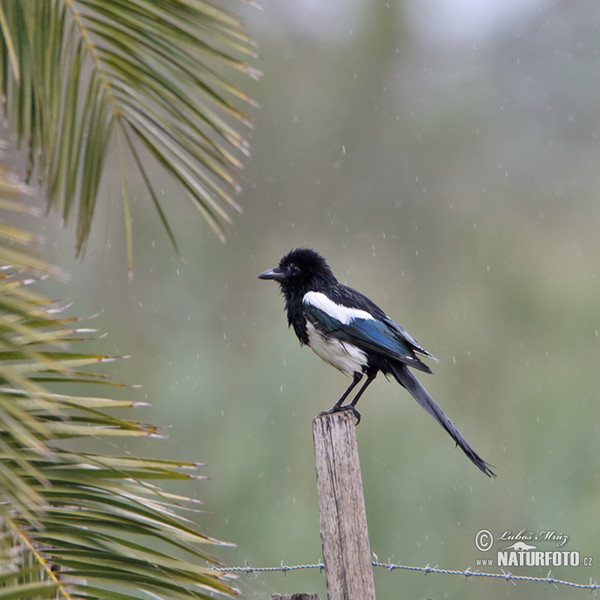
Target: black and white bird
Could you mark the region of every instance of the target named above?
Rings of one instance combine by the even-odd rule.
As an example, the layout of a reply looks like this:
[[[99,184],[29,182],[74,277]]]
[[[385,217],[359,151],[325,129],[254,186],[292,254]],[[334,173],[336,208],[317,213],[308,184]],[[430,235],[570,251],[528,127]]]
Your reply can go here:
[[[420,358],[436,359],[419,345],[407,332],[388,317],[375,303],[359,292],[338,282],[324,258],[312,249],[298,248],[285,255],[276,268],[261,273],[258,278],[278,281],[285,299],[288,322],[303,345],[308,345],[320,358],[352,378],[352,382],[329,412],[351,410],[359,422],[360,416],[355,405],[379,372],[393,376],[446,431],[474,464],[489,477],[496,477],[490,465],[479,456],[408,368],[428,373],[433,372]],[[350,402],[343,404],[365,375],[366,379]]]

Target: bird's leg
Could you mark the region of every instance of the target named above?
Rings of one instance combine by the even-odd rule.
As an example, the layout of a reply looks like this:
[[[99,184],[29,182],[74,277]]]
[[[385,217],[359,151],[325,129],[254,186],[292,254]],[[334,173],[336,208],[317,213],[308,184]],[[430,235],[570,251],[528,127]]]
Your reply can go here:
[[[355,407],[358,401],[366,389],[375,378],[377,373],[375,370],[375,373],[367,373],[367,379],[363,385],[353,399],[349,405],[339,407],[339,410],[350,409],[357,420],[356,425],[360,424],[361,416]],[[342,399],[347,396],[350,390],[357,384],[360,379],[360,377],[350,388],[346,393]]]
[[[363,375],[361,372],[355,372],[353,376],[353,380],[352,382],[340,398],[329,412],[335,412],[341,410],[344,401],[360,381]]]
[[[357,419],[357,421],[360,421],[360,414],[356,410],[352,404],[346,407],[342,406],[345,400],[351,392],[361,380],[363,375],[361,372],[355,372],[353,376],[353,380],[352,382],[340,398],[330,410],[320,412],[320,415],[329,414],[343,410],[348,408],[352,410],[354,415]]]
[[[356,395],[348,406],[354,408],[360,398],[366,389],[376,377],[377,371],[373,372],[367,372],[367,379]]]

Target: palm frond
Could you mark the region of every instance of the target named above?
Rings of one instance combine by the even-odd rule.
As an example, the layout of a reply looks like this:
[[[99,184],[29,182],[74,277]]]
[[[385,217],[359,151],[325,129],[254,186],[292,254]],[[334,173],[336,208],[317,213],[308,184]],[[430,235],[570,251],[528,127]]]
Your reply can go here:
[[[74,0],[68,1],[4,0],[0,5],[0,90],[6,99],[4,110],[20,141],[29,145],[29,172],[36,173],[47,190],[49,207],[59,209],[65,222],[76,212],[76,244],[79,252],[87,239],[99,189],[110,152],[115,148],[122,173],[126,171],[127,149],[148,188],[159,217],[172,241],[174,237],[152,186],[151,166],[139,157],[142,148],[171,176],[207,219],[220,237],[223,233],[223,224],[229,220],[228,209],[240,210],[232,195],[240,189],[235,177],[243,156],[248,155],[248,144],[238,130],[240,125],[250,125],[249,117],[237,104],[253,104],[250,98],[222,74],[238,72],[257,78],[258,72],[236,56],[253,57],[252,44],[236,17],[205,0]],[[122,194],[129,249],[132,244],[128,193]]]
[[[158,480],[196,480],[198,464],[190,462],[79,451],[64,446],[62,440],[145,436],[160,437],[157,427],[117,415],[120,410],[132,408],[141,403],[91,394],[82,396],[81,390],[92,385],[118,385],[91,369],[116,359],[102,354],[78,351],[72,347],[94,333],[76,318],[66,316],[57,305],[35,291],[37,276],[56,274],[56,270],[37,258],[29,246],[33,239],[25,232],[0,224],[0,261],[11,251],[12,264],[0,270],[0,596],[17,600],[36,598],[128,600],[145,593],[162,598],[207,598],[228,597],[235,592],[228,577],[206,565],[209,548],[222,543],[200,534],[188,516],[197,504],[190,499],[161,490]],[[0,177],[0,192],[14,195],[4,206],[13,206],[18,190]],[[78,394],[67,393],[75,383]]]

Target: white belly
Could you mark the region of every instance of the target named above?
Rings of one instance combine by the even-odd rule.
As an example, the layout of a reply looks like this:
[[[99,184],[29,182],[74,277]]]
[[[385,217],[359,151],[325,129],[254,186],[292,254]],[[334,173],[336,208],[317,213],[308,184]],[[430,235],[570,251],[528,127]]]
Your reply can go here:
[[[307,333],[309,340],[308,346],[322,359],[347,375],[351,376],[356,372],[363,372],[363,367],[368,364],[366,353],[350,343],[341,341],[331,337],[325,337],[309,322],[307,322]]]

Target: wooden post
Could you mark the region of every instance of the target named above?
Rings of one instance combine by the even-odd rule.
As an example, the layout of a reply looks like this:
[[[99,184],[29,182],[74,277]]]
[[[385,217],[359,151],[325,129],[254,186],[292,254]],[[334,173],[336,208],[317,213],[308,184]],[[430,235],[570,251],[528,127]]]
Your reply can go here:
[[[315,450],[321,534],[328,600],[375,600],[375,594],[362,482],[355,431],[354,418],[350,410],[328,414],[320,415],[313,420],[313,435]]]
[[[291,595],[283,594],[271,594],[271,600],[321,600],[317,594],[309,593],[296,593]]]

